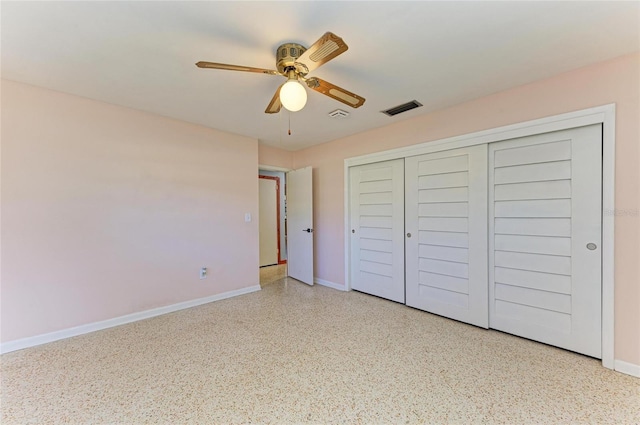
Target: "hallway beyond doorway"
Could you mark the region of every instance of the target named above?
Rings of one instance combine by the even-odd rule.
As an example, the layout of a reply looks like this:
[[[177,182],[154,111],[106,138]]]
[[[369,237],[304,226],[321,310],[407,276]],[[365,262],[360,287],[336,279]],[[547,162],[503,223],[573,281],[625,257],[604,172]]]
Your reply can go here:
[[[260,270],[260,284],[263,288],[266,285],[279,281],[287,276],[287,267],[286,263],[284,264],[261,267]]]

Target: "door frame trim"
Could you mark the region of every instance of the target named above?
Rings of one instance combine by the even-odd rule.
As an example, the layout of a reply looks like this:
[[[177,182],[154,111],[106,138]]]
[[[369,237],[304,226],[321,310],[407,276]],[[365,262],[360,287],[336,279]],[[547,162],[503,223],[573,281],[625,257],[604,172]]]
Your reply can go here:
[[[452,149],[489,143],[595,124],[602,124],[603,128],[602,141],[603,145],[602,170],[602,302],[602,365],[609,369],[614,369],[614,298],[615,276],[614,270],[615,220],[615,177],[615,119],[616,107],[614,103],[600,106],[518,123],[514,124],[413,145],[344,159],[344,229],[345,269],[345,290],[351,290],[350,273],[350,251],[349,222],[350,216],[349,167]]]

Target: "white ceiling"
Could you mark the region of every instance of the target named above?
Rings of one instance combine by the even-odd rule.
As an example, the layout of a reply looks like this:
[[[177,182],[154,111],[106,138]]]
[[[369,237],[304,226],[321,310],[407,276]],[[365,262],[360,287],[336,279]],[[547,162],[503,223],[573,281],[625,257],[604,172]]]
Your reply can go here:
[[[640,2],[318,2],[147,2],[2,2],[1,7],[1,77],[146,111],[256,138],[265,143],[291,151],[381,126],[594,63],[640,50]],[[308,104],[301,112],[291,113],[292,136],[287,136],[288,112],[270,115],[263,113],[277,87],[284,81],[282,77],[196,68],[195,62],[201,60],[275,69],[275,48],[285,42],[296,42],[308,46],[329,30],[346,40],[350,50],[311,74],[366,97],[365,105],[356,110],[310,90]],[[415,99],[425,106],[390,119],[379,111]],[[329,118],[327,114],[340,107],[352,114],[343,120]]]

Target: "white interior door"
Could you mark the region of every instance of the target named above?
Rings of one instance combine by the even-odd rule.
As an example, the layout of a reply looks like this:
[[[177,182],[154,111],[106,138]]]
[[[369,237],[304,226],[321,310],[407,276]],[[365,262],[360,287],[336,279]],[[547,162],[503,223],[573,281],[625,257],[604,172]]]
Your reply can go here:
[[[482,327],[488,327],[487,234],[487,144],[458,149],[405,158],[406,216],[406,305]]]
[[[313,255],[313,209],[312,186],[312,167],[308,167],[288,172],[286,189],[287,195],[287,220],[288,276],[313,286],[314,280]]]
[[[583,127],[491,144],[489,153],[490,231],[490,327],[595,357],[601,357],[601,172],[602,168],[601,125]]]
[[[377,163],[364,165],[350,168],[350,199],[351,249],[351,285],[353,289],[402,303],[405,301],[404,265],[404,158]]]
[[[272,179],[259,178],[259,248],[260,266],[273,265],[278,263],[278,237],[277,230],[278,226],[277,217],[278,202],[277,195],[277,182]]]

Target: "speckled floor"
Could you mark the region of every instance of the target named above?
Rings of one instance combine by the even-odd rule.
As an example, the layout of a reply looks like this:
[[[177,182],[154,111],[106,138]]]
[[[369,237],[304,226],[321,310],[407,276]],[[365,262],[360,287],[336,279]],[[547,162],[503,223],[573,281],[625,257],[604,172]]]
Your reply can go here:
[[[1,356],[2,388],[2,424],[148,424],[316,423],[369,424],[443,423],[460,424],[518,424],[549,423],[640,424],[640,380],[602,368],[600,361],[497,332],[483,330],[355,292],[344,293],[320,286],[312,287],[284,278],[258,292],[94,333]]]

